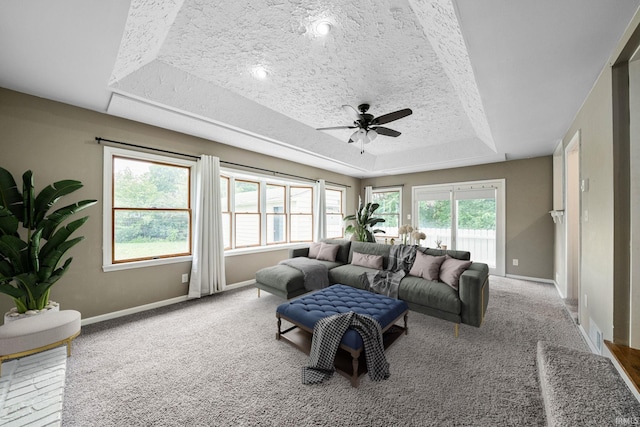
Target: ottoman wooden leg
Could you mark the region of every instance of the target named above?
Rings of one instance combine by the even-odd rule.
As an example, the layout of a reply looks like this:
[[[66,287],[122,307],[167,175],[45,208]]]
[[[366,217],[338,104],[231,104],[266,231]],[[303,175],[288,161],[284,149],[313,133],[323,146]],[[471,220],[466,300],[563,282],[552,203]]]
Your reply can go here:
[[[350,380],[351,382],[352,387],[358,388],[359,384],[359,377],[358,373],[359,365],[359,357],[353,356],[352,354],[352,375]]]

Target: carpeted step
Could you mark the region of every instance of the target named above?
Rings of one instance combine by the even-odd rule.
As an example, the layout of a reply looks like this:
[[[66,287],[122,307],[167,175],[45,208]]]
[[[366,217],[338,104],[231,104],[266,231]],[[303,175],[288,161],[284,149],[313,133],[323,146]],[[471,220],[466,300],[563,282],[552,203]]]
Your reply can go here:
[[[548,426],[594,426],[635,425],[640,422],[640,405],[608,358],[591,353],[553,345],[539,341],[537,349],[537,361],[539,377],[544,401]]]

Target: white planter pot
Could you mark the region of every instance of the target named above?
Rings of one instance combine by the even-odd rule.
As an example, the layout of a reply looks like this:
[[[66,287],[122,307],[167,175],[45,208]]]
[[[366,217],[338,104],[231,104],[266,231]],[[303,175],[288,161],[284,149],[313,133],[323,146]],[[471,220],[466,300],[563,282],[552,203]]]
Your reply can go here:
[[[49,312],[54,311],[59,311],[59,303],[50,300],[43,310],[30,310],[24,313],[18,313],[17,307],[12,308],[9,312],[5,313],[4,318],[4,324],[8,324],[10,322],[38,315],[43,315]]]

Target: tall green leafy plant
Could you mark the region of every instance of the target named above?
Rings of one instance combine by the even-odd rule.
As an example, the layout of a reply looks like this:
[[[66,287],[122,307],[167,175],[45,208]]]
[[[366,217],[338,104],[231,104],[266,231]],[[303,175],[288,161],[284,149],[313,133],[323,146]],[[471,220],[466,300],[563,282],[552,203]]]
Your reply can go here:
[[[42,310],[48,302],[51,286],[59,280],[69,268],[72,258],[67,259],[59,266],[61,259],[68,250],[85,238],[81,237],[70,238],[71,234],[87,221],[87,216],[72,221],[64,226],[63,222],[79,211],[95,204],[97,200],[85,200],[62,207],[50,213],[53,206],[63,197],[83,187],[81,182],[73,180],[59,181],[47,186],[36,197],[33,174],[30,170],[22,175],[22,192],[9,172],[0,166],[0,292],[12,297],[20,313],[30,310]]]
[[[367,242],[375,242],[375,233],[385,233],[385,231],[381,229],[373,229],[377,224],[385,222],[385,219],[373,216],[374,212],[379,208],[379,203],[368,203],[364,205],[360,202],[357,212],[353,215],[349,215],[344,218],[344,221],[349,221],[351,222],[344,231],[348,234],[353,234],[358,241]]]

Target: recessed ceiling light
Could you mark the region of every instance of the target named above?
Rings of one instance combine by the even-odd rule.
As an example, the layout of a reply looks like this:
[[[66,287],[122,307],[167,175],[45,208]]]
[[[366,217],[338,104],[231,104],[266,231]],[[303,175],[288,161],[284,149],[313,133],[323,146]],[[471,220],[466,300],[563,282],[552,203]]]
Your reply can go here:
[[[328,35],[332,28],[331,22],[324,20],[321,21],[317,22],[315,26],[315,30],[318,35],[323,36]]]
[[[256,79],[261,80],[265,80],[268,76],[269,74],[266,68],[262,66],[257,66],[253,68],[252,73],[252,74]]]

